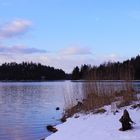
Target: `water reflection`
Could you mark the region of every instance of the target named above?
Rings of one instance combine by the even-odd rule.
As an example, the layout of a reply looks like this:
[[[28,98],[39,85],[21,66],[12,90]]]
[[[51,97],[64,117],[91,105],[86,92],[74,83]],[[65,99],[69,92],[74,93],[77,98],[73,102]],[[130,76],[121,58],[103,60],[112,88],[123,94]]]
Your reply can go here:
[[[74,97],[75,99],[80,97],[78,95],[82,96],[82,85],[86,83],[82,82],[74,82],[66,81],[60,82],[56,81],[58,82],[43,82],[37,83],[39,82],[31,83],[33,82],[24,83],[20,82],[20,83],[17,82],[13,83],[15,82],[0,83],[0,140],[30,140],[28,139],[34,140],[38,140],[50,134],[51,133],[47,132],[45,126],[48,124],[56,124],[60,123],[59,120],[63,111],[63,108],[65,104],[65,100],[64,97],[69,98]],[[58,105],[61,109],[58,111],[54,110]],[[140,88],[140,84],[136,82],[136,86]]]
[[[63,110],[64,102],[64,94],[69,94],[73,92],[72,88],[72,84],[68,81],[64,82],[55,82],[33,83],[0,83],[0,135],[0,139],[15,140],[23,140],[32,139],[37,140],[49,134],[46,130],[45,126],[50,123],[57,124],[59,123],[58,119],[59,119]],[[61,109],[60,111],[56,111],[55,109],[58,105]]]

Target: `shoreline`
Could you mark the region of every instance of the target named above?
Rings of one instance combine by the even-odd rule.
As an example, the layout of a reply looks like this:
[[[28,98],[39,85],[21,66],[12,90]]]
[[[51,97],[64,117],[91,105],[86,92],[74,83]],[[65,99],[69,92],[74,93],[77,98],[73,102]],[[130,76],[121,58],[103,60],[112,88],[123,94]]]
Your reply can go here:
[[[133,108],[131,108],[134,103],[129,106],[123,107],[118,110],[119,112],[114,115],[111,111],[111,105],[108,105],[103,107],[106,111],[105,113],[101,113],[93,114],[94,113],[84,114],[78,113],[73,116],[74,117],[68,118],[66,122],[58,125],[56,127],[58,130],[58,132],[54,133],[51,135],[45,138],[45,140],[61,140],[65,139],[70,140],[78,140],[76,139],[85,140],[87,139],[90,140],[96,139],[101,140],[113,140],[122,140],[127,138],[125,137],[129,137],[128,140],[136,140],[140,139],[139,131],[140,129],[140,121],[139,116],[140,112],[140,108],[131,109]],[[130,115],[136,124],[135,126],[134,124],[134,129],[123,132],[119,131],[119,129],[121,126],[120,122],[119,121],[120,118],[124,109],[127,109],[130,114]]]
[[[69,80],[0,80],[0,82],[6,82],[4,83],[13,82],[53,82],[58,81],[60,82],[63,81],[61,82],[66,81],[71,81]]]
[[[64,79],[57,79],[59,80],[55,79],[57,80],[0,80],[0,82],[49,82],[62,81],[62,82],[65,81],[78,82],[96,82],[94,81],[99,82],[127,82],[125,81],[127,80],[78,80]],[[128,82],[140,82],[140,80],[129,80],[131,81],[127,81]]]

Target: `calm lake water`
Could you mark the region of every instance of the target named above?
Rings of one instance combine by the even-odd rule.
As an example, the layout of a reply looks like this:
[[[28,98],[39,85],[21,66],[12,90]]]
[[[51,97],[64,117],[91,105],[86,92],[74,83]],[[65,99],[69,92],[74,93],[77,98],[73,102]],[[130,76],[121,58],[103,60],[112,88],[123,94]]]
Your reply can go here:
[[[56,82],[0,82],[0,140],[39,140],[44,137],[48,136],[50,133],[46,131],[46,126],[47,124],[51,124],[55,125],[60,123],[59,120],[61,117],[65,103],[64,101],[64,97],[68,96],[69,94],[73,94],[75,89],[74,86],[77,85],[81,83],[77,83],[68,81],[58,81]],[[56,111],[56,107],[60,107],[60,111]],[[76,90],[77,90],[77,86],[76,86]]]
[[[39,140],[51,134],[46,130],[46,125],[50,124],[55,125],[60,124],[59,119],[60,119],[65,105],[64,98],[66,98],[72,95],[75,97],[79,95],[77,94],[81,94],[81,85],[83,82],[60,81],[59,81],[56,81],[52,82],[0,82],[0,140]],[[138,88],[140,88],[140,83],[138,82],[134,82],[134,85]],[[56,111],[56,107],[60,107],[60,111]]]

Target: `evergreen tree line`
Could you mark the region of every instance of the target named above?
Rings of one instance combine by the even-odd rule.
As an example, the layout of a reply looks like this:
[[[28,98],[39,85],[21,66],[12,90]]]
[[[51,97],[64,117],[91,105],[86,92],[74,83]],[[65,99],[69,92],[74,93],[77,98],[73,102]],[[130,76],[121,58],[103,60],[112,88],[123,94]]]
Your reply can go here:
[[[64,71],[60,69],[56,69],[52,67],[48,66],[41,65],[40,63],[36,64],[36,63],[29,62],[31,63],[25,62],[21,62],[23,63],[18,64],[14,62],[15,63],[5,63],[1,65],[0,66],[0,80],[62,80],[67,78],[67,73],[66,75]]]
[[[73,70],[72,75],[72,79],[75,80],[81,80],[79,79],[88,80],[140,80],[140,57],[139,55],[134,58],[132,58],[129,60],[123,61],[122,63],[120,62],[110,62],[104,63],[98,66],[93,66],[84,64],[79,68],[77,65]]]

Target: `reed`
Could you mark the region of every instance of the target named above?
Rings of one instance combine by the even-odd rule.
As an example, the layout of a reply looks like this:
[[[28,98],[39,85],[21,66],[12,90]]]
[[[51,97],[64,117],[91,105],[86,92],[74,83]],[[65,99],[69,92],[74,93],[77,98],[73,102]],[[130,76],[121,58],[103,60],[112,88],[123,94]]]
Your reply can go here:
[[[120,70],[120,73],[121,79],[119,82],[111,81],[98,80],[102,77],[98,77],[99,74],[96,73],[96,71],[88,73],[87,74],[86,78],[88,77],[89,80],[87,82],[83,82],[82,87],[81,85],[83,96],[78,98],[82,98],[82,100],[75,102],[75,97],[73,97],[65,98],[66,105],[68,105],[65,109],[64,115],[67,117],[70,117],[76,113],[81,112],[87,113],[88,112],[93,112],[98,108],[105,106],[103,105],[108,105],[112,103],[113,102],[119,102],[118,107],[120,107],[128,105],[134,100],[137,100],[135,94],[136,92],[134,88],[132,80],[133,80],[133,73],[135,72],[132,72],[130,66],[128,65],[125,70]],[[113,75],[116,75],[110,71],[109,73],[108,71],[108,77],[113,77],[109,80],[114,80]]]

